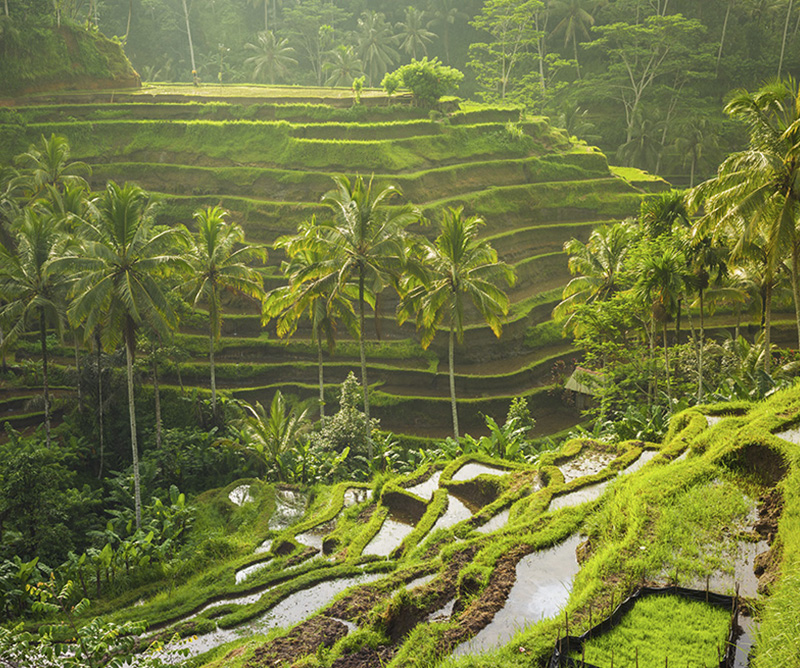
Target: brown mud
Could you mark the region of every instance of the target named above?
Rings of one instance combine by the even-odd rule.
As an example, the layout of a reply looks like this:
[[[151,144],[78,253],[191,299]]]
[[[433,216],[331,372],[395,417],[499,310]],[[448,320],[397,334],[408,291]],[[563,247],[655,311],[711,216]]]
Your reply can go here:
[[[290,665],[300,658],[314,652],[320,647],[330,648],[340,639],[346,636],[349,628],[343,623],[325,616],[317,616],[298,625],[287,635],[273,640],[256,649],[254,657],[245,663],[245,668],[261,668]]]

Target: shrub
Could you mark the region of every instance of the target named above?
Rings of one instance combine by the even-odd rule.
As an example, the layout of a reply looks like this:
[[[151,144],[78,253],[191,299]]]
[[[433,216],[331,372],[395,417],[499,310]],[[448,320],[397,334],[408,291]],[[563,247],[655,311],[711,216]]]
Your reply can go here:
[[[422,107],[433,107],[442,96],[455,91],[463,78],[463,73],[454,68],[444,65],[436,58],[429,61],[426,57],[419,61],[415,59],[384,77],[382,85],[389,95],[393,94],[400,85],[411,90],[416,105]]]

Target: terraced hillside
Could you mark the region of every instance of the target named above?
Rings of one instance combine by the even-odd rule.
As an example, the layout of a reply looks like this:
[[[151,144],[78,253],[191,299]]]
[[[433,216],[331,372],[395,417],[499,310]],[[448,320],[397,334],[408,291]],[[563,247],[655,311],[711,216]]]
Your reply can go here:
[[[800,390],[794,387],[758,404],[734,403],[698,406],[675,416],[663,443],[573,441],[529,464],[467,457],[429,464],[412,473],[368,485],[348,482],[316,488],[310,500],[294,490],[245,479],[196,499],[238,528],[248,521],[261,529],[229,536],[239,554],[205,572],[193,574],[186,584],[169,593],[154,586],[124,593],[113,620],[149,620],[154,636],[200,636],[187,645],[198,667],[304,666],[308,668],[434,667],[450,656],[462,658],[449,666],[509,668],[568,664],[547,664],[558,640],[591,629],[641,586],[666,588],[661,594],[695,594],[694,606],[660,597],[651,605],[666,608],[658,629],[636,606],[622,618],[632,640],[616,647],[616,665],[634,666],[634,655],[650,658],[644,665],[748,665],[747,657],[755,641],[754,667],[795,665],[798,567],[798,515]],[[708,636],[700,646],[691,645],[698,624]],[[719,663],[727,651],[734,663]]]
[[[533,408],[542,433],[558,431],[577,417],[543,391],[555,361],[572,359],[577,354],[547,321],[568,275],[562,244],[572,236],[586,240],[593,225],[634,214],[645,191],[665,187],[663,181],[643,179],[635,183],[614,175],[600,151],[571,140],[541,117],[521,119],[518,109],[467,106],[430,117],[426,112],[373,96],[355,109],[348,98],[327,97],[324,104],[310,104],[329,92],[295,90],[268,101],[255,97],[221,98],[157,89],[102,98],[90,95],[34,100],[0,112],[0,160],[7,160],[44,134],[61,133],[70,139],[74,157],[93,166],[92,185],[99,188],[108,180],[132,181],[163,196],[162,222],[190,224],[192,212],[202,205],[221,204],[244,226],[249,240],[269,244],[313,214],[325,215],[319,201],[336,173],[372,175],[379,185],[394,184],[433,221],[446,206],[460,206],[485,218],[483,233],[517,272],[518,282],[511,291],[513,306],[500,341],[475,318],[457,355],[457,390],[467,431],[483,425],[479,413],[502,414],[513,395],[536,395]],[[414,328],[395,325],[392,299],[386,299],[369,355],[370,377],[377,385],[376,412],[384,427],[400,432],[433,435],[447,434],[449,422],[444,336],[426,353],[416,344]],[[234,303],[217,357],[220,382],[242,398],[267,401],[276,387],[310,397],[316,380],[315,353],[304,339],[286,346],[276,341],[272,331],[261,332],[258,315]],[[180,343],[192,355],[181,370],[183,381],[204,385],[205,336],[187,322]],[[337,385],[356,364],[355,347],[341,344],[326,371],[326,382]],[[272,252],[266,272],[268,287],[280,284],[280,253]]]

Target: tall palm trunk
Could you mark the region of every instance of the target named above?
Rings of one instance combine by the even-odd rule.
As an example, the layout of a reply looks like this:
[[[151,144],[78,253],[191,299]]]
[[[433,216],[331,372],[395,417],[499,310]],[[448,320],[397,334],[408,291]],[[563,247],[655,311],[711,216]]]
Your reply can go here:
[[[784,59],[786,45],[791,12],[793,5],[793,0],[789,0],[787,12],[783,34],[781,50],[778,69],[777,77],[780,78]]]
[[[719,48],[717,57],[715,75],[718,77],[721,58],[723,51],[726,35],[729,18],[734,1],[735,0],[729,0],[727,7],[722,29]]]
[[[134,393],[133,368],[133,360],[134,354],[133,347],[134,343],[133,336],[132,327],[128,327],[129,331],[125,333],[126,363],[128,394],[128,401],[131,436],[132,456],[134,480],[134,490],[135,520],[137,529],[141,528],[141,503],[140,480],[136,424]]]
[[[193,74],[196,73],[196,69],[193,45],[189,19],[189,15],[187,7],[186,0],[182,0],[183,9],[189,45],[191,64]]]
[[[671,394],[670,371],[669,348],[667,334],[667,320],[665,318],[662,324],[662,329],[664,350],[665,370],[665,378],[667,395],[671,405]]]
[[[45,415],[44,419],[46,442],[48,448],[51,444],[51,427],[50,404],[49,389],[48,366],[48,353],[46,335],[46,329],[45,316],[44,312],[40,312],[39,318],[40,332],[40,339],[42,359],[42,368],[43,388],[44,410]]]
[[[800,242],[796,241],[792,246],[792,285],[795,307],[796,323],[798,334],[798,347],[800,347]]]
[[[81,381],[80,366],[79,349],[77,331],[73,331],[73,337],[74,353],[76,369],[76,384],[78,408],[79,413],[83,413],[82,398],[82,392]]]
[[[698,353],[698,387],[697,402],[701,404],[703,397],[703,369],[704,335],[704,292],[702,288],[699,291],[700,315],[699,346]]]
[[[321,426],[324,428],[325,424],[325,412],[324,405],[325,407],[324,394],[324,370],[323,353],[321,343],[318,337],[317,341],[318,355],[318,370],[319,392],[319,410]]]
[[[104,405],[102,376],[101,353],[101,343],[99,329],[95,333],[96,359],[96,366],[98,389],[98,417],[99,439],[99,464],[98,479],[102,479],[104,463]]]
[[[454,373],[454,330],[451,324],[449,335],[449,351],[448,355],[449,367],[449,377],[451,400],[451,405],[454,436],[455,440],[459,441],[459,432],[457,408]]]
[[[153,357],[152,361],[153,369],[153,379],[154,401],[156,436],[156,446],[160,449],[162,445],[162,421],[161,414],[160,393],[158,367],[158,362],[155,345],[153,346]]]
[[[771,306],[772,288],[771,279],[767,282],[764,309],[764,346],[765,350],[764,365],[765,372],[769,373],[771,364]]]
[[[214,354],[215,342],[214,332],[212,324],[209,341],[209,356],[210,372],[211,394],[212,413],[216,421],[217,410],[216,393],[215,366]]]
[[[369,399],[366,359],[364,335],[365,327],[365,281],[363,268],[359,268],[359,342],[362,383],[364,398],[365,430],[365,434],[368,450],[368,457],[371,462],[373,456],[373,445],[370,432],[370,422]]]
[[[581,74],[578,57],[577,40],[573,33],[573,43],[577,77],[579,81],[582,79]]]

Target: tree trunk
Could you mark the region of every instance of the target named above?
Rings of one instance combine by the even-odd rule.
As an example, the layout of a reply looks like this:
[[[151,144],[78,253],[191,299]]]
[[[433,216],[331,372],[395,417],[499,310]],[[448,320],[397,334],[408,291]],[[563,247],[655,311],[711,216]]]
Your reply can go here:
[[[102,479],[104,463],[104,409],[102,376],[101,353],[101,344],[99,330],[95,334],[96,358],[96,364],[98,388],[98,417],[99,439],[99,466],[98,479]]]
[[[76,383],[78,406],[78,412],[83,413],[81,384],[80,363],[77,331],[73,331],[74,354],[76,367]]]
[[[125,35],[123,39],[123,43],[126,43],[129,35],[131,25],[133,0],[129,0],[129,8]]]
[[[787,41],[788,30],[793,3],[793,0],[789,0],[785,24],[783,34],[781,50],[777,75],[778,79],[781,77],[782,67],[784,59],[786,43]]]
[[[319,410],[321,426],[324,428],[325,424],[325,416],[324,385],[324,372],[323,353],[321,343],[318,336],[317,340],[318,356],[318,367],[319,389]]]
[[[364,398],[365,432],[368,450],[368,459],[371,461],[373,457],[373,445],[371,437],[370,428],[369,395],[367,373],[364,334],[365,322],[365,297],[364,299],[365,286],[364,271],[360,267],[359,274],[359,342],[362,383]]]
[[[214,355],[215,341],[213,324],[212,323],[209,340],[209,353],[210,375],[211,392],[212,414],[215,421],[217,416],[216,387],[215,374],[215,366]]]
[[[764,308],[764,345],[765,351],[764,364],[764,368],[767,373],[769,373],[771,365],[771,300],[772,292],[771,277],[767,284]]]
[[[577,40],[573,32],[573,37],[574,55],[576,63],[576,69],[577,77],[579,81],[582,79],[578,59]]]
[[[800,244],[796,241],[792,247],[792,284],[795,307],[796,323],[798,334],[798,347],[800,347]]]
[[[135,520],[137,529],[141,528],[141,503],[140,480],[137,439],[134,394],[133,369],[133,334],[129,332],[125,336],[127,381],[128,389],[128,401],[131,436],[132,456],[134,480],[134,490]]]
[[[162,424],[161,413],[160,394],[157,356],[155,347],[154,345],[152,362],[153,366],[153,379],[154,401],[156,436],[156,445],[159,450],[162,446]]]
[[[704,341],[704,292],[702,288],[699,291],[700,315],[699,344],[698,351],[698,387],[697,402],[701,404],[703,397],[703,363]]]
[[[0,361],[0,368],[4,374],[7,370],[7,361],[5,348],[4,343],[5,338],[4,331],[1,324],[0,327],[0,355],[2,359]]]
[[[184,14],[187,33],[189,45],[191,64],[193,76],[196,75],[196,69],[194,53],[193,44],[190,27],[189,17],[188,8],[187,10],[186,0],[182,0]]]
[[[677,308],[675,324],[675,344],[680,345],[681,322],[683,298],[679,298],[677,301]]]
[[[42,361],[43,394],[44,404],[44,418],[46,442],[48,448],[51,444],[51,428],[50,405],[49,389],[48,368],[48,353],[46,335],[46,325],[44,312],[40,312],[39,318]]]
[[[718,77],[721,58],[723,51],[729,17],[734,0],[729,0],[723,24],[721,36],[720,45],[717,57],[715,75]]]
[[[264,24],[265,28],[264,29],[266,33],[269,29],[268,18],[268,14],[269,0],[264,0]]]
[[[449,335],[449,351],[448,355],[449,367],[449,377],[451,401],[452,418],[453,424],[454,437],[457,442],[459,441],[459,430],[455,386],[454,371],[454,331],[451,324]]]
[[[671,409],[671,399],[672,401],[671,392],[670,373],[669,352],[669,348],[667,336],[667,320],[665,318],[662,324],[663,339],[665,366],[665,377],[667,394],[670,404],[670,411]]]

